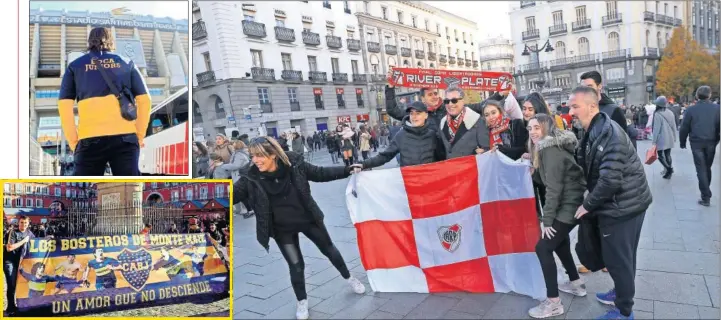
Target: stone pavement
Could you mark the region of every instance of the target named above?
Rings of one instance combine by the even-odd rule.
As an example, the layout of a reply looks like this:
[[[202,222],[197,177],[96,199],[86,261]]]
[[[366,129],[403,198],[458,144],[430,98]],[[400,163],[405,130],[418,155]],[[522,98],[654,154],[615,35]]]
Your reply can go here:
[[[635,314],[638,319],[719,319],[719,197],[713,198],[710,209],[696,204],[699,195],[692,158],[689,150],[675,148],[672,153],[676,173],[670,181],[661,178],[662,166],[657,163],[646,167],[647,177],[653,193],[654,201],[646,216],[639,247],[636,285]],[[367,285],[366,295],[355,295],[329,262],[308,239],[301,235],[301,245],[306,265],[307,288],[311,319],[481,319],[528,319],[527,310],[538,303],[530,298],[514,294],[480,294],[458,293],[429,294],[407,293],[376,293],[371,290],[359,258],[355,231],[345,207],[344,191],[348,181],[342,180],[326,183],[311,183],[313,195],[325,214],[325,222],[336,245],[341,252],[352,274]],[[236,217],[234,221],[234,319],[294,319],[296,302],[291,286],[287,266],[272,239],[269,254],[255,241],[255,220]],[[582,275],[586,281],[589,295],[582,298],[560,293],[567,313],[557,318],[588,319],[602,315],[608,309],[596,301],[594,293],[609,290],[613,283],[606,272]],[[320,151],[314,159],[315,164],[326,165],[332,164],[326,151]],[[720,172],[715,168],[712,189],[718,194]],[[642,157],[651,143],[639,140],[639,153]],[[394,167],[397,163],[393,160],[385,167]]]

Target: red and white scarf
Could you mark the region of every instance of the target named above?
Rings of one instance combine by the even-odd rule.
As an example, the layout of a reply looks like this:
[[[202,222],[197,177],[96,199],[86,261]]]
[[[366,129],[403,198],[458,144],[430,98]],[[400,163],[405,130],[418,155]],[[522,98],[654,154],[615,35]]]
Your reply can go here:
[[[490,129],[490,147],[492,148],[498,145],[502,145],[503,143],[501,136],[501,133],[505,131],[509,128],[510,120],[509,118],[505,117],[500,113],[494,124],[489,124]]]
[[[458,116],[454,117],[449,114],[447,114],[447,119],[450,137],[450,142],[454,142],[453,141],[457,132],[460,127],[460,126],[463,121],[465,115],[466,109],[464,108]]]

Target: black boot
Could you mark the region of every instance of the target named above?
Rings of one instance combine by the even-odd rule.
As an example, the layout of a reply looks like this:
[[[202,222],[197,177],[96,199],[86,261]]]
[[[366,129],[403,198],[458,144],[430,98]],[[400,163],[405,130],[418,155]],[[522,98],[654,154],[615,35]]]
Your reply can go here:
[[[668,168],[663,176],[664,179],[670,179],[673,173],[673,168]]]
[[[707,200],[701,199],[698,201],[698,205],[699,204],[703,206],[710,207],[710,200]]]

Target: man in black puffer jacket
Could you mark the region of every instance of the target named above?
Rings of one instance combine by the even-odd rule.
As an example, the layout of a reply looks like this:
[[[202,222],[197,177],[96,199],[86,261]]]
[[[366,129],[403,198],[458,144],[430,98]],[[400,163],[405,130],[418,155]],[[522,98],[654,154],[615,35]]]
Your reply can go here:
[[[632,316],[633,299],[635,292],[636,255],[645,213],[652,201],[652,196],[648,185],[643,166],[626,132],[606,114],[599,110],[597,90],[581,85],[573,90],[570,100],[571,107],[570,114],[580,120],[586,132],[576,153],[577,161],[583,169],[587,182],[588,194],[576,213],[576,218],[592,219],[596,221],[601,235],[601,253],[602,259],[614,282],[615,288],[608,292],[597,294],[597,299],[604,304],[615,305],[617,309],[611,310],[604,319],[625,319]]]
[[[360,169],[365,168],[372,168],[380,166],[392,160],[396,155],[400,155],[399,160],[400,167],[414,165],[425,164],[445,160],[445,150],[439,136],[435,130],[431,129],[427,120],[429,116],[427,110],[425,103],[415,101],[407,109],[410,115],[405,117],[402,123],[402,128],[392,140],[389,146],[377,155],[362,162],[362,164],[355,164],[352,166]]]

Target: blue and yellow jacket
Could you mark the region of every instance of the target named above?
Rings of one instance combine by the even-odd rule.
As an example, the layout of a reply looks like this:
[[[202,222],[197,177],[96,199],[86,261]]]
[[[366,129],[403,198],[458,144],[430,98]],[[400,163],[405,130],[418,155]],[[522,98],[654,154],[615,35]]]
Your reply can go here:
[[[151,100],[143,77],[132,61],[119,55],[105,51],[101,52],[93,51],[78,58],[69,64],[61,83],[58,105],[62,128],[72,150],[74,150],[79,140],[94,137],[136,133],[141,147],[149,123]],[[107,85],[98,69],[98,63],[102,63],[110,77],[115,83],[119,91],[124,86],[130,89],[136,100],[137,110],[137,121],[128,121],[122,118],[118,100]],[[73,109],[76,100],[78,105],[78,123],[76,127]]]

